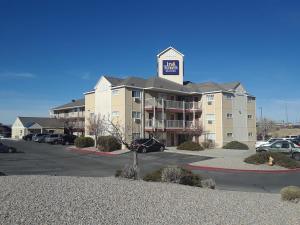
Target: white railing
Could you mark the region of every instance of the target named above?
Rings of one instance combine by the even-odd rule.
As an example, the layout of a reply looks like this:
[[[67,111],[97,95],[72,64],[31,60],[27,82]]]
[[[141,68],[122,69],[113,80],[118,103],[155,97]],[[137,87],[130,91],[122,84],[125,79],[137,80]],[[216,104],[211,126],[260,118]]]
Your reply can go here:
[[[166,123],[166,128],[183,128],[184,126],[184,120],[167,120]]]
[[[84,118],[85,116],[85,112],[81,111],[82,112],[77,112],[61,113],[55,113],[51,114],[51,117],[60,118]]]
[[[172,128],[183,129],[183,128],[187,129],[191,129],[196,128],[201,124],[201,121],[197,120],[193,121],[189,120],[188,121],[180,120],[160,120],[156,119],[155,122],[155,127],[154,124],[154,119],[146,119],[145,122],[145,128],[149,129],[150,128],[156,128],[160,129],[167,128],[165,129]]]
[[[183,105],[184,103],[185,102],[181,101],[165,100],[165,107],[171,109],[183,109]]]
[[[157,128],[162,129],[164,126],[164,122],[165,121],[161,120],[156,119],[154,124],[154,119],[146,119],[145,122],[145,128]],[[155,123],[155,127],[154,125]]]
[[[163,106],[167,109],[201,109],[202,105],[202,102],[189,102],[170,100],[159,99],[151,98],[147,98],[149,99],[145,99],[145,108],[150,108],[154,107],[154,106],[158,108],[162,108]]]

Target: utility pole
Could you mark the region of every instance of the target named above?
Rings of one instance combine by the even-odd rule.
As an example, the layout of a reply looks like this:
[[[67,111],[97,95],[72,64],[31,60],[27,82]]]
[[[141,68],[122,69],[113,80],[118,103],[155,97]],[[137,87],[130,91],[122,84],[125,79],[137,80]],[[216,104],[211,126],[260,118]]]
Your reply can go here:
[[[285,111],[286,121],[286,125],[287,127],[289,122],[288,121],[288,114],[287,107],[287,103],[285,103]]]
[[[263,122],[263,108],[261,107],[259,107],[260,111],[260,125],[262,133],[262,137],[264,141],[265,139],[265,124]]]

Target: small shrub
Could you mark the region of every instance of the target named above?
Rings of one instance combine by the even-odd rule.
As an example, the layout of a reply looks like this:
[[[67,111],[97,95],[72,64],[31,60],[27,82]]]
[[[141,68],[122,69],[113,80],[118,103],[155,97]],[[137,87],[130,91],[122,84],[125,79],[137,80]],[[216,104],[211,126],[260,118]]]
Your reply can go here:
[[[121,149],[121,145],[115,137],[111,136],[102,136],[98,138],[97,142],[98,148],[100,151],[109,152]]]
[[[120,177],[122,173],[122,170],[118,169],[117,171],[116,169],[115,176],[116,177]]]
[[[168,166],[162,170],[161,179],[162,182],[175,183],[179,183],[183,175],[182,168],[175,166]]]
[[[202,177],[196,174],[194,174],[190,173],[192,174],[186,174],[183,176],[181,178],[179,183],[185,185],[193,186],[202,187],[201,183],[202,179]]]
[[[210,140],[206,141],[205,141],[201,143],[202,147],[205,149],[209,149],[214,147],[214,145],[212,141]]]
[[[216,182],[212,179],[211,178],[207,179],[201,180],[201,187],[205,188],[214,189],[215,189],[216,185]]]
[[[130,179],[138,179],[138,173],[137,168],[136,168],[132,165],[126,165],[123,169],[121,173],[120,172],[120,177]]]
[[[281,199],[285,201],[296,201],[296,202],[300,201],[300,187],[294,186],[288,186],[281,189],[280,193],[281,195]]]
[[[93,139],[90,137],[77,137],[75,140],[75,146],[81,148],[87,147],[91,147],[94,146],[94,139]]]
[[[223,146],[223,149],[236,149],[247,150],[250,148],[245,144],[237,141],[233,141],[231,142],[230,142]]]
[[[199,144],[195,142],[189,141],[185,141],[187,142],[184,142],[177,146],[178,151],[179,150],[183,150],[198,151],[204,150],[202,146]]]
[[[144,182],[145,181],[160,182],[161,180],[162,172],[163,168],[161,168],[145,175],[143,178]]]
[[[260,152],[262,153],[257,153],[248,157],[243,161],[250,164],[264,164],[268,162],[269,160],[270,155],[274,160],[273,162],[277,165],[287,168],[293,169],[296,168],[300,168],[300,163],[293,159],[292,159],[286,155],[282,154],[283,153],[265,152]]]

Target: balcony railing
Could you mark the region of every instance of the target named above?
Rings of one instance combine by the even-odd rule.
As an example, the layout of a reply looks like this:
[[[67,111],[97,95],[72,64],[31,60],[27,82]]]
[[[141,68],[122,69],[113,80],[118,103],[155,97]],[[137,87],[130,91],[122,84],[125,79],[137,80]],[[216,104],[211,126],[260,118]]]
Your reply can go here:
[[[200,124],[200,121],[196,120],[197,121],[193,121],[187,120],[189,121],[181,120],[161,120],[155,119],[155,121],[154,123],[154,119],[146,119],[145,124],[145,128],[147,129],[151,129],[155,128],[160,129],[166,128],[167,129],[192,129],[198,127],[196,126]],[[154,125],[155,124],[155,127]]]
[[[145,108],[152,108],[154,107],[159,108],[174,109],[178,109],[185,110],[183,109],[190,110],[196,110],[201,109],[202,105],[202,102],[186,102],[182,101],[166,100],[162,99],[148,98],[149,99],[145,99]]]
[[[84,118],[85,116],[85,112],[80,111],[82,112],[77,112],[61,113],[51,113],[50,116],[54,118],[66,118],[64,119],[71,118]]]

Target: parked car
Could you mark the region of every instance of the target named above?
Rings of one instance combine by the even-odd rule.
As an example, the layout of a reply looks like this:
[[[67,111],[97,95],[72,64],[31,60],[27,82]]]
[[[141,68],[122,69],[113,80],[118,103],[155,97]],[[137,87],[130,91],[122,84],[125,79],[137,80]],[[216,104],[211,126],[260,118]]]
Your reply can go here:
[[[137,149],[138,152],[147,153],[145,152],[156,151],[164,151],[166,146],[157,140],[153,138],[148,138],[150,139],[138,139],[134,140],[131,144],[132,147]]]
[[[288,140],[280,140],[267,144],[261,146],[256,149],[257,152],[277,152],[287,154],[291,156],[293,158],[297,160],[300,160],[300,147],[294,145],[294,143]]]
[[[61,140],[63,136],[63,134],[49,134],[51,135],[47,135],[45,138],[45,143],[54,144],[58,144]]]
[[[33,141],[41,143],[45,141],[45,137],[49,134],[43,133],[41,134],[37,134],[33,135],[32,139]]]
[[[31,134],[28,134],[22,137],[23,140],[27,141],[31,141],[34,134],[33,133],[29,133]]]
[[[294,146],[295,144],[297,148],[297,146],[300,147],[300,139],[293,139],[290,141],[294,143]]]
[[[9,146],[6,145],[1,142],[0,143],[0,153],[15,153],[16,152],[16,148]]]
[[[74,142],[77,137],[76,135],[71,135],[65,134],[67,135],[63,135],[58,141],[59,144],[67,145],[74,144]]]
[[[255,147],[256,149],[261,146],[263,145],[270,144],[274,142],[280,140],[284,140],[281,138],[270,138],[269,140],[265,141],[258,141],[255,143]]]

